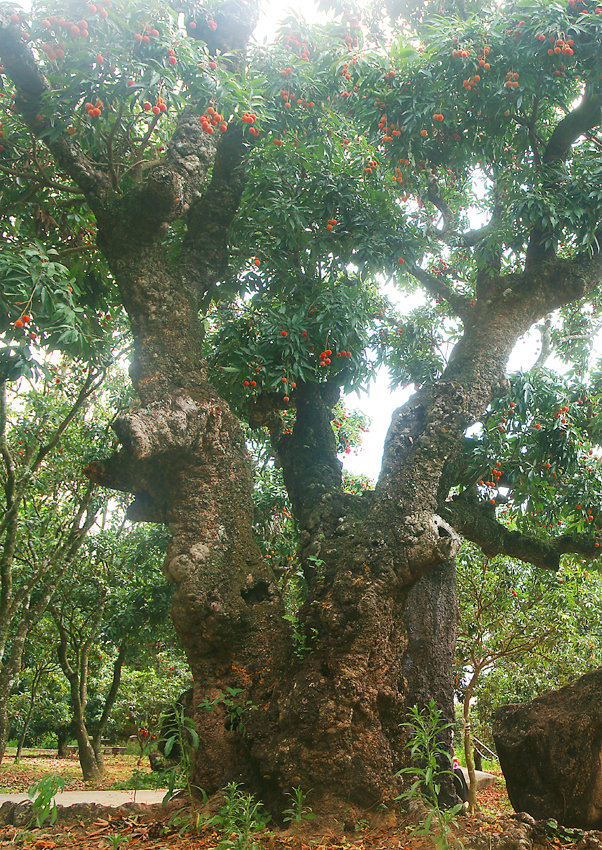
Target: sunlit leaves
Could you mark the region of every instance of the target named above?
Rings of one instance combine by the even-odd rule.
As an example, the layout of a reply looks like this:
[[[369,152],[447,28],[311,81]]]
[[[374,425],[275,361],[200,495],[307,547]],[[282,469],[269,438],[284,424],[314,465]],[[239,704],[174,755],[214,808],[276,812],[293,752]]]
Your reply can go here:
[[[602,501],[602,464],[600,447],[601,428],[599,376],[595,375],[585,384],[578,375],[565,379],[549,371],[537,370],[532,374],[519,373],[513,377],[511,396],[496,400],[483,424],[482,435],[470,438],[467,447],[470,451],[473,474],[478,477],[482,496],[498,500],[498,518],[523,531],[540,533],[554,537],[562,533],[582,533],[597,530],[599,507]]]

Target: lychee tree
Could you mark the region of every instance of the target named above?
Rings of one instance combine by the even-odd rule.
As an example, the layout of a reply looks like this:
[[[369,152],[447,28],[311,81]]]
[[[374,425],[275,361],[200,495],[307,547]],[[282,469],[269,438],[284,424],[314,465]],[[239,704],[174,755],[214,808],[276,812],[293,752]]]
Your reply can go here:
[[[107,507],[110,495],[81,476],[82,463],[103,445],[108,449],[112,441],[103,401],[116,401],[119,395],[117,387],[104,372],[93,365],[88,368],[54,358],[54,362],[39,362],[39,378],[33,385],[24,378],[19,382],[0,382],[0,472],[2,517],[0,521],[0,761],[4,755],[9,727],[8,700],[21,672],[28,637],[44,616],[61,583],[67,581],[67,576],[100,512]]]
[[[130,372],[140,405],[114,421],[120,449],[85,469],[92,480],[133,494],[131,518],[165,523],[171,534],[164,570],[174,586],[173,618],[191,661],[202,749],[195,780],[209,792],[242,775],[275,802],[294,785],[313,790],[315,804],[336,813],[392,800],[399,787],[394,773],[403,763],[406,707],[433,699],[450,716],[456,609],[454,563],[460,533],[492,554],[505,553],[553,571],[567,551],[596,558],[595,522],[568,502],[559,533],[532,522],[520,465],[532,449],[536,464],[549,462],[532,431],[528,393],[516,401],[506,377],[507,361],[519,337],[544,320],[543,340],[581,363],[583,387],[573,399],[540,393],[549,415],[593,396],[586,343],[602,271],[598,247],[600,211],[601,7],[591,0],[563,8],[547,2],[480,8],[478,18],[467,11],[378,29],[377,16],[336,9],[333,24],[313,28],[288,20],[272,47],[248,46],[257,10],[248,0],[229,0],[210,8],[103,2],[68,7],[38,6],[28,18],[10,6],[0,12],[0,57],[5,71],[2,166],[13,201],[10,223],[43,193],[45,214],[75,204],[95,240],[103,278],[96,284],[127,312],[135,344]],[[306,652],[296,653],[275,575],[254,534],[251,469],[239,417],[269,431],[298,526],[307,596],[296,617],[303,634],[313,636]],[[333,424],[339,392],[362,385],[378,362],[390,365],[394,382],[418,387],[393,417],[374,491],[345,491]],[[376,285],[385,278],[423,290],[424,297],[410,317],[388,305]],[[236,688],[242,705],[258,705],[239,727],[228,718],[222,695]],[[24,329],[23,304],[7,301],[7,336]],[[575,476],[581,457],[568,449],[559,464],[558,485]],[[554,513],[556,487],[539,487],[537,510]],[[35,175],[28,194],[18,191],[25,172]],[[560,414],[534,431],[566,426]],[[570,427],[588,429],[576,412]],[[531,380],[539,396],[542,371]],[[576,333],[582,345],[564,344]]]

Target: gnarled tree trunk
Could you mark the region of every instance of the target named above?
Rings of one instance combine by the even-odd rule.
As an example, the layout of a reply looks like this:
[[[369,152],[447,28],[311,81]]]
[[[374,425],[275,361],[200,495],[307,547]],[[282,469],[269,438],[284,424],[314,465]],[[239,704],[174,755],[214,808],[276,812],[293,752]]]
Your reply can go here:
[[[171,534],[164,570],[174,589],[172,615],[193,670],[195,715],[201,740],[194,781],[211,793],[233,779],[244,778],[276,802],[296,784],[313,791],[312,804],[337,816],[351,805],[361,810],[393,799],[399,790],[395,774],[404,761],[406,709],[434,697],[444,715],[451,719],[451,666],[456,620],[453,560],[459,541],[454,529],[481,544],[488,553],[517,551],[542,566],[557,567],[561,547],[507,531],[477,499],[475,481],[462,481],[462,442],[465,430],[482,416],[492,398],[506,387],[505,366],[516,339],[543,315],[590,292],[602,275],[599,261],[543,259],[531,250],[524,273],[497,274],[495,264],[476,280],[475,299],[469,300],[417,268],[412,272],[448,302],[464,324],[463,334],[441,379],[423,387],[394,417],[386,442],[382,471],[375,492],[359,497],[344,494],[330,420],[339,390],[328,383],[299,385],[291,396],[298,415],[291,434],[285,434],[267,405],[257,419],[268,425],[301,532],[300,554],[309,592],[298,618],[309,648],[302,660],[293,654],[276,582],[253,536],[250,464],[241,427],[227,404],[209,384],[201,350],[202,328],[197,315],[227,266],[227,231],[238,207],[244,182],[245,144],[238,129],[208,136],[200,127],[201,105],[193,103],[180,115],[165,158],[149,165],[141,181],[118,195],[105,165],[88,160],[74,140],[46,133],[47,143],[61,169],[82,189],[98,224],[98,245],[105,254],[130,319],[135,347],[131,375],[141,406],[118,418],[114,426],[122,448],[109,460],[89,465],[87,473],[93,481],[134,494],[130,518],[165,523]],[[9,39],[11,23],[0,16],[0,55],[19,92],[14,105],[38,136],[48,128],[34,118],[49,86],[19,38]],[[239,689],[240,706],[257,705],[237,728],[223,698],[228,687]],[[242,49],[253,26],[252,4],[232,2],[241,19],[238,48]],[[563,144],[593,126],[596,115],[580,110],[585,117],[560,129]],[[176,259],[168,260],[164,233],[178,220],[183,234]],[[467,483],[462,493],[447,501],[450,488]]]

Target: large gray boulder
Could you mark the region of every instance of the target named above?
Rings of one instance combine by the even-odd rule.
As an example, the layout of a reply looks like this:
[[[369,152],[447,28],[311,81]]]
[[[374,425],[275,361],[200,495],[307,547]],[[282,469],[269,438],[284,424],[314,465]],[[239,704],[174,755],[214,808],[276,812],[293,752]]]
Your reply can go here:
[[[495,713],[493,734],[510,801],[516,811],[526,811],[537,819],[554,818],[564,825],[588,829],[602,829],[602,667],[586,674],[575,682],[556,691],[550,691],[527,703],[502,706]]]

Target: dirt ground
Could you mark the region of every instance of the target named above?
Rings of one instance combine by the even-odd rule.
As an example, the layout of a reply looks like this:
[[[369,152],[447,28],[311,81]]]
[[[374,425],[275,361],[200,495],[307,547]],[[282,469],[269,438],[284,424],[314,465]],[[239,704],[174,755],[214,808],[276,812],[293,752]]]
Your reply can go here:
[[[0,793],[9,793],[26,792],[31,785],[49,774],[60,775],[65,781],[65,791],[90,790],[108,790],[116,782],[128,782],[137,768],[138,757],[134,755],[108,755],[104,757],[106,772],[96,783],[84,783],[77,755],[73,755],[66,759],[60,759],[47,755],[31,755],[27,752],[17,765],[9,754],[0,765]],[[147,758],[138,768],[144,774],[152,775]],[[133,782],[130,787],[134,787]]]
[[[397,825],[378,829],[364,829],[337,835],[330,831],[313,830],[302,835],[290,830],[264,830],[246,843],[238,841],[238,835],[223,836],[210,827],[201,828],[198,834],[181,833],[169,818],[159,819],[159,812],[149,807],[130,805],[117,810],[97,812],[88,817],[81,811],[70,819],[58,822],[54,827],[28,830],[11,825],[0,827],[0,847],[31,847],[35,850],[124,850],[215,850],[219,847],[229,850],[434,850],[435,845],[432,839],[412,835],[410,825],[399,816]],[[602,850],[602,832],[591,842],[592,832],[577,838],[554,834],[540,824],[526,825],[516,816],[495,816],[479,814],[472,817],[459,817],[459,830],[450,837],[450,848],[469,850]]]
[[[29,847],[35,850],[197,850],[212,850],[225,840],[212,826],[206,826],[197,834],[180,831],[176,820],[190,811],[175,800],[166,811],[160,807],[128,804],[116,810],[100,806],[79,806],[63,809],[55,826],[36,829],[26,824],[30,817],[14,816],[17,823],[0,826],[0,847]],[[602,833],[581,833],[535,822],[528,815],[514,816],[506,794],[503,778],[499,775],[496,786],[479,792],[480,813],[473,817],[458,817],[458,830],[449,846],[491,850],[602,850]],[[412,836],[413,817],[406,815],[389,813],[379,827],[366,828],[362,822],[346,832],[330,828],[325,830],[315,821],[303,826],[303,834],[291,829],[268,829],[252,838],[250,843],[240,843],[233,833],[227,846],[229,850],[430,850],[435,846],[431,838]],[[107,789],[116,779],[121,781],[131,775],[137,760],[134,756],[107,757],[107,776],[95,786],[83,783],[76,762],[39,757],[25,760],[19,766],[8,762],[0,766],[0,790],[23,791],[36,779],[53,772],[65,776],[67,790]]]

